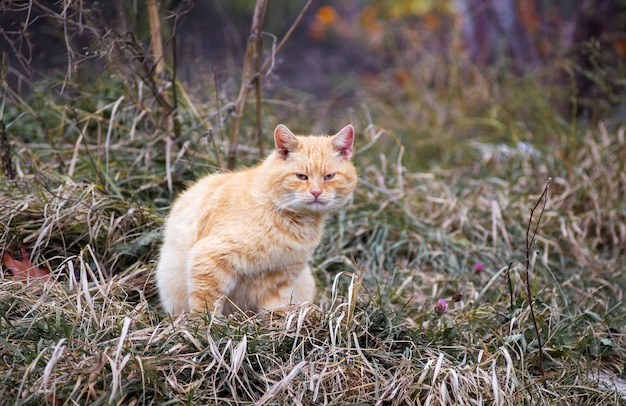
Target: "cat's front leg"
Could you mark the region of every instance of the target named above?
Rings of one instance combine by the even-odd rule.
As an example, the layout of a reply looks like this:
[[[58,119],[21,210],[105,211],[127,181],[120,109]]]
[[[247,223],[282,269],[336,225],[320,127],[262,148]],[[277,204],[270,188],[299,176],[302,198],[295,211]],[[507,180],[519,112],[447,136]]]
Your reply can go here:
[[[197,243],[192,249],[190,253],[190,259],[187,268],[188,294],[189,306],[192,311],[197,312],[204,312],[209,311],[216,316],[222,315],[224,304],[235,287],[237,279],[236,272],[230,263],[226,260],[226,256],[215,252],[209,241],[205,239]]]
[[[273,289],[267,292],[260,304],[261,308],[267,310],[287,311],[292,305],[296,305],[305,302],[312,302],[315,292],[315,281],[311,273],[310,266],[306,265],[301,270],[296,273],[289,279],[283,283],[279,284]]]

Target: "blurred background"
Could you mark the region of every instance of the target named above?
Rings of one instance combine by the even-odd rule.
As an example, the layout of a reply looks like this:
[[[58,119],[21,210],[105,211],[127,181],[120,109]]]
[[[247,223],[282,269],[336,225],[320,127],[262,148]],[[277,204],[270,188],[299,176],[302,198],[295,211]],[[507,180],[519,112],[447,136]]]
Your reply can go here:
[[[555,146],[565,155],[585,133],[585,127],[578,124],[619,123],[626,119],[626,1],[620,0],[359,0],[313,1],[275,59],[270,54],[304,7],[307,1],[269,2],[263,23],[262,57],[272,65],[261,74],[264,140],[271,143],[271,129],[279,122],[293,123],[297,132],[331,132],[349,121],[356,121],[358,130],[391,135],[389,142],[406,147],[405,163],[411,170],[456,163],[459,148],[476,141],[536,147]],[[43,91],[76,106],[79,94],[105,88],[107,77],[123,81],[131,92],[152,73],[149,16],[145,1],[32,1],[4,0],[0,6],[2,77],[7,87],[22,96]],[[203,114],[211,120],[211,128],[228,130],[231,123],[228,113],[216,118],[216,102],[227,109],[237,96],[255,2],[250,0],[216,1],[165,0],[158,3],[167,79],[179,82],[192,105],[212,104]],[[253,145],[254,108],[250,106],[244,112],[241,142]]]

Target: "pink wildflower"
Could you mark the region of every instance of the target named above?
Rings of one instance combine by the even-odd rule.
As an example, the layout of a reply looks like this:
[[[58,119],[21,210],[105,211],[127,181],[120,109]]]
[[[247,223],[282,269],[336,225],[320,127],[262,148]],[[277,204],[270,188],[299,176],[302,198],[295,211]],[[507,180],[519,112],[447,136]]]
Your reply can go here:
[[[447,311],[448,310],[448,306],[445,300],[446,299],[439,299],[434,309],[435,313],[439,314],[440,315]]]

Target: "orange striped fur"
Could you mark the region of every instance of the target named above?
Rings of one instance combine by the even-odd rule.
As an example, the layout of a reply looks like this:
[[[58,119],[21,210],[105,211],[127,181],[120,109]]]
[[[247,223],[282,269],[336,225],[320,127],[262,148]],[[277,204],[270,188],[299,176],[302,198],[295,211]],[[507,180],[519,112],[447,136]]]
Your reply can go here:
[[[234,172],[209,175],[201,179],[180,195],[175,202],[165,225],[164,238],[156,271],[156,280],[162,305],[169,314],[191,311],[203,312],[208,310],[216,314],[229,314],[237,309],[256,312],[265,309],[284,309],[290,305],[314,300],[315,284],[308,264],[322,235],[324,222],[328,215],[348,202],[357,183],[356,171],[350,160],[353,151],[354,129],[350,124],[333,136],[295,136],[285,125],[278,125],[274,134],[276,149],[262,162],[254,167]]]

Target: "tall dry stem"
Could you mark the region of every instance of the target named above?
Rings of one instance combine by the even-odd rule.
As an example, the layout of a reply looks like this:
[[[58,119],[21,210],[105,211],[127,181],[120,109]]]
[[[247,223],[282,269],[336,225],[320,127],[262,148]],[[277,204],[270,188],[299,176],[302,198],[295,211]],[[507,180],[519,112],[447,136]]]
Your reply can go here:
[[[278,45],[272,52],[269,58],[260,68],[261,36],[263,32],[264,19],[269,1],[265,0],[257,0],[254,12],[252,24],[244,58],[243,70],[240,91],[235,103],[235,110],[233,123],[230,140],[227,164],[228,169],[233,169],[235,165],[237,156],[237,148],[242,117],[250,87],[255,83],[257,91],[257,121],[258,131],[257,138],[261,144],[260,117],[260,77],[263,72],[266,73],[271,69],[275,57],[284,45],[293,32],[295,28],[300,22],[304,14],[312,4],[312,0],[308,0],[302,10]]]
[[[158,75],[162,75],[165,70],[164,58],[160,25],[160,20],[156,0],[146,0],[146,5],[148,13],[150,30],[152,53],[155,66],[155,73]]]
[[[162,90],[159,92],[162,100],[164,129],[167,134],[165,138],[166,172],[166,178],[169,192],[173,194],[173,186],[171,162],[171,153],[173,146],[173,139],[178,136],[174,130],[174,124],[176,112],[176,88],[175,81],[173,78],[170,82],[174,95],[174,104],[170,103],[168,94]],[[160,79],[164,79],[166,75],[163,46],[159,13],[156,0],[146,0],[146,5],[148,13],[151,39],[152,57],[154,65],[154,69],[153,73]],[[172,67],[175,73],[176,66]],[[177,53],[174,48],[174,55]],[[160,89],[164,89],[163,85]]]
[[[548,190],[552,180],[550,177],[543,191],[543,192],[535,205],[531,210],[526,232],[525,267],[525,283],[531,317],[533,324],[538,344],[539,356],[539,371],[543,379],[545,376],[543,361],[543,348],[540,334],[534,311],[532,291],[530,281],[530,251],[536,237],[537,232],[548,198]],[[533,217],[535,211],[543,200],[543,204],[539,216],[531,237],[530,234]]]
[[[255,55],[258,47],[257,40],[262,34],[264,21],[268,3],[268,0],[257,0],[254,11],[250,33],[247,43],[244,60],[242,76],[239,94],[236,100],[233,124],[231,133],[227,164],[229,169],[234,169],[237,156],[237,148],[241,122],[251,84],[256,75],[255,68]]]

